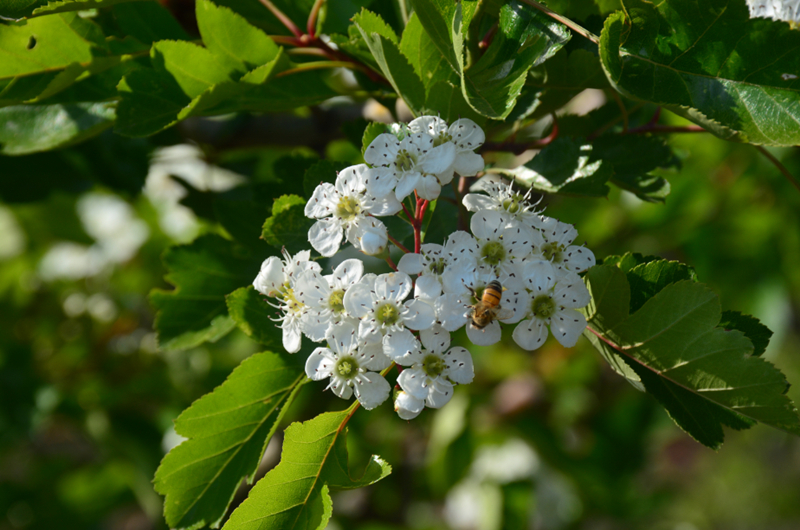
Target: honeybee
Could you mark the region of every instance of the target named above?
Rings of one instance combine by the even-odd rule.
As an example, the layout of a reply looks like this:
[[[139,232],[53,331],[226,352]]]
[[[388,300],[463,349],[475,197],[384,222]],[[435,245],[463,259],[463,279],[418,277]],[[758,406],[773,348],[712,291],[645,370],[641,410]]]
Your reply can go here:
[[[498,280],[493,280],[485,288],[480,299],[470,309],[467,315],[472,320],[470,325],[473,329],[482,330],[491,323],[495,319],[500,320],[507,319],[513,316],[513,310],[503,308],[499,305],[504,289]],[[475,292],[470,289],[475,297],[477,298]]]

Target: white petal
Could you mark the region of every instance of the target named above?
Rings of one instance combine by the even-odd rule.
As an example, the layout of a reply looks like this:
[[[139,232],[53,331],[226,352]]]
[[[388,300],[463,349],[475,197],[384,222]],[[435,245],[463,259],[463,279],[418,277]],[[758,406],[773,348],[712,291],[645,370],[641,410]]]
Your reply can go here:
[[[366,190],[372,197],[380,199],[386,196],[392,192],[397,183],[397,179],[392,168],[377,167],[369,169],[363,173]]]
[[[507,223],[503,218],[499,212],[492,210],[485,210],[475,213],[471,219],[470,226],[472,232],[475,237],[480,240],[497,240],[502,234],[502,230]]]
[[[556,221],[555,225],[550,224],[542,231],[546,239],[551,242],[556,242],[561,245],[566,246],[572,243],[579,233],[577,231],[573,225]]]
[[[429,387],[426,401],[426,405],[430,408],[440,408],[447,404],[451,399],[453,395],[453,384],[438,376]]]
[[[374,319],[364,319],[359,322],[358,334],[360,341],[364,341],[368,343],[380,343],[382,339],[382,333],[380,324]]]
[[[582,279],[576,273],[568,272],[561,276],[558,280],[552,297],[559,306],[572,309],[586,306],[591,301],[591,296]]]
[[[380,275],[376,278],[374,289],[376,295],[381,299],[389,300],[399,302],[405,299],[411,291],[412,287],[412,282],[409,276],[403,272],[395,272]]]
[[[468,211],[475,212],[480,210],[497,209],[497,203],[487,195],[470,193],[465,195],[462,200],[462,203]]]
[[[377,198],[370,195],[366,196],[362,202],[365,211],[370,214],[377,217],[394,215],[402,209],[402,205],[397,199],[394,193],[391,193],[392,189],[391,188],[389,194],[381,198]]]
[[[399,142],[395,136],[388,133],[384,133],[377,136],[370,144],[365,151],[364,158],[367,163],[373,166],[384,166],[393,163],[396,157],[399,146]]]
[[[372,309],[374,300],[372,289],[369,281],[371,277],[365,277],[346,291],[343,301],[344,306],[347,313],[357,318],[362,318]]]
[[[316,308],[321,308],[327,305],[327,301],[330,296],[331,290],[327,280],[320,274],[312,270],[308,270],[300,274],[297,278],[294,288],[295,295],[298,301],[305,305]]]
[[[402,391],[397,394],[395,401],[395,410],[400,418],[405,420],[409,420],[417,417],[424,408],[425,400],[419,399],[404,391]]]
[[[532,291],[532,296],[548,292],[554,287],[556,276],[556,272],[551,263],[544,260],[531,259],[523,264],[523,279],[527,288]]]
[[[479,249],[479,244],[472,235],[464,231],[456,231],[449,236],[445,245],[445,251],[451,255],[455,259],[462,259],[470,258],[475,259]]]
[[[354,389],[357,398],[363,407],[367,410],[372,410],[389,398],[391,387],[384,377],[378,373],[370,372],[364,374],[360,374],[355,378]]]
[[[412,275],[418,274],[423,271],[424,263],[423,257],[421,254],[411,253],[406,253],[401,258],[397,265],[398,270],[407,274]]]
[[[356,333],[356,329],[352,326],[348,324],[342,324],[335,326],[329,337],[329,347],[340,357],[345,355],[349,355],[356,349],[358,341],[358,337]]]
[[[460,151],[471,151],[481,146],[485,141],[485,134],[481,127],[471,120],[467,118],[463,118],[456,121],[450,126],[449,130],[454,142]]]
[[[410,131],[413,133],[425,133],[435,139],[442,132],[446,132],[448,129],[447,122],[436,116],[422,116],[411,121],[408,126]]]
[[[439,297],[435,303],[435,307],[438,320],[444,329],[448,331],[453,332],[464,326],[468,321],[466,313],[469,306],[465,301],[470,295],[466,294],[462,295],[448,293]]]
[[[278,296],[283,285],[287,280],[284,271],[284,263],[277,257],[273,256],[268,258],[262,263],[260,271],[253,283],[256,290],[265,295],[270,296]]]
[[[466,259],[460,260],[456,260],[447,266],[441,278],[444,292],[462,295],[470,294],[469,287],[473,287],[476,282],[477,272],[476,265],[469,255]]]
[[[347,385],[345,380],[341,377],[337,377],[334,375],[332,379],[331,391],[336,395],[341,398],[347,400],[351,398],[353,393],[352,387]]]
[[[456,153],[456,149],[454,144],[450,142],[446,142],[429,150],[426,154],[422,164],[422,168],[425,173],[432,174],[443,172],[449,168],[453,163]]]
[[[334,187],[331,183],[322,183],[315,188],[311,198],[310,198],[304,209],[305,216],[311,218],[322,218],[331,215],[333,212],[332,203],[330,199],[333,195]]]
[[[420,339],[425,349],[431,352],[440,354],[445,352],[449,348],[451,339],[450,334],[445,328],[438,324],[435,324],[427,329],[420,331]]]
[[[441,191],[441,185],[439,181],[435,176],[429,175],[423,175],[416,188],[420,198],[427,200],[433,200],[437,199]]]
[[[443,172],[436,173],[436,177],[441,186],[444,186],[452,182],[455,176],[455,173],[452,166]]]
[[[362,261],[358,259],[349,259],[340,263],[333,272],[334,287],[338,289],[347,289],[359,281],[363,274],[364,267]]]
[[[314,381],[318,381],[330,377],[331,373],[334,368],[336,361],[334,354],[328,348],[316,348],[307,359],[305,369],[307,376]]]
[[[331,311],[321,311],[308,310],[301,318],[301,328],[303,332],[308,338],[314,342],[319,342],[325,340],[334,328],[331,319]]]
[[[356,357],[361,368],[372,371],[379,371],[383,370],[391,365],[392,360],[384,354],[383,344],[381,342],[371,343],[366,343],[362,342],[359,346],[358,353]]]
[[[402,331],[390,333],[383,337],[382,344],[384,354],[393,361],[403,366],[410,366],[417,362],[421,362],[422,358],[420,354],[420,343],[412,333],[407,329],[403,329]]]
[[[461,152],[456,155],[453,168],[459,175],[467,177],[475,176],[479,172],[484,170],[485,162],[482,156],[476,153],[470,152]]]
[[[494,344],[500,341],[502,333],[499,323],[495,320],[485,327],[481,329],[474,328],[471,324],[466,326],[467,335],[472,343],[481,346],[486,346]]]
[[[455,347],[448,351],[444,356],[447,367],[446,375],[452,382],[460,384],[468,384],[472,382],[474,377],[474,368],[472,358],[470,352],[464,348],[460,347]]]
[[[533,318],[520,322],[514,330],[512,336],[515,342],[521,347],[526,350],[532,351],[544,344],[548,334],[545,324],[537,318]]]
[[[364,164],[357,164],[359,165],[349,166],[338,173],[335,185],[336,190],[343,196],[356,196],[365,190],[365,173],[370,169]]]
[[[506,290],[502,293],[501,305],[503,309],[511,310],[513,316],[506,318],[500,318],[505,324],[514,324],[525,318],[530,308],[531,300],[530,296],[519,280],[514,281],[508,280],[502,284]]]
[[[403,390],[415,397],[423,400],[427,398],[428,393],[427,376],[421,368],[405,368],[398,378],[397,381]]]
[[[405,173],[399,180],[395,190],[396,198],[401,201],[413,192],[415,188],[417,188],[422,176],[419,172]]]
[[[309,241],[314,249],[318,251],[322,256],[329,257],[334,255],[339,249],[343,237],[342,230],[338,222],[333,219],[326,218],[315,223],[308,232]]]
[[[299,323],[282,326],[282,341],[284,349],[289,353],[295,353],[300,350],[302,336]]]
[[[403,322],[408,328],[415,330],[422,330],[431,327],[435,321],[435,311],[431,303],[421,299],[415,299],[405,302],[405,310],[402,312]]]
[[[440,295],[442,290],[442,285],[437,276],[431,274],[427,274],[418,277],[415,283],[415,297],[425,299],[431,301]]]
[[[551,332],[558,342],[567,347],[574,347],[577,341],[587,324],[585,317],[575,309],[559,310],[550,319]]]
[[[506,248],[510,256],[517,258],[523,258],[530,255],[534,238],[534,230],[517,222],[513,222],[511,225],[502,230],[502,236],[503,244]]]
[[[575,246],[568,246],[565,250],[565,255],[563,261],[564,266],[569,270],[577,273],[585,271],[596,264],[596,260],[592,251],[585,247]]]

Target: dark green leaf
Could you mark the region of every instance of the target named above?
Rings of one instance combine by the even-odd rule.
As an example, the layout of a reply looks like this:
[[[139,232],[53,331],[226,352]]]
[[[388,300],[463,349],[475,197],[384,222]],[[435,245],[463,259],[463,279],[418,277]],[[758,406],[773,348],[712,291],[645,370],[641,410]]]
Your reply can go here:
[[[271,216],[264,222],[262,237],[270,244],[279,249],[284,247],[292,254],[308,248],[308,231],[316,220],[306,218],[304,211],[306,200],[298,195],[284,195],[275,201]]]
[[[112,6],[119,3],[140,1],[142,0],[59,0],[57,1],[51,1],[37,8],[33,11],[33,15],[37,16],[76,11],[81,11],[85,10]]]
[[[782,372],[753,354],[753,344],[743,332],[718,328],[722,316],[718,297],[705,286],[691,280],[669,281],[687,274],[668,263],[655,261],[631,269],[630,274],[642,266],[653,274],[638,271],[638,277],[648,276],[654,284],[666,284],[630,316],[622,315],[630,289],[622,271],[611,265],[595,266],[587,272],[585,280],[594,300],[585,310],[590,326],[585,333],[607,359],[609,352],[613,353],[611,365],[628,376],[618,366],[620,358],[639,377],[646,390],[659,400],[679,426],[701,443],[713,448],[719,447],[723,440],[722,424],[741,430],[759,421],[791,433],[800,434],[800,422],[793,404],[785,395],[788,386]]]
[[[289,356],[266,352],[253,355],[236,368],[222,385],[196,401],[178,417],[175,423],[175,431],[188,439],[172,450],[162,461],[156,473],[154,482],[156,491],[166,496],[163,513],[170,528],[185,529],[205,526],[218,527],[242,480],[252,483],[257,468],[266,447],[305,379],[303,367]]]
[[[171,291],[153,290],[149,298],[157,310],[155,326],[159,336],[160,348],[170,350],[186,349],[206,341],[216,341],[236,326],[228,314],[224,296],[243,286],[251,284],[259,269],[260,260],[252,255],[247,249],[216,235],[209,234],[200,237],[190,244],[172,247],[165,252],[163,260],[169,272],[164,278],[176,288]]]
[[[758,144],[790,146],[800,144],[800,79],[796,75],[800,70],[800,32],[793,31],[788,24],[763,18],[751,19],[745,1],[711,0],[700,2],[683,0],[655,3],[638,0],[624,0],[624,10],[608,16],[601,36],[600,53],[606,73],[613,86],[625,95],[661,105],[699,124],[720,137]]]
[[[565,49],[561,49],[548,61],[532,69],[526,83],[526,87],[536,88],[544,93],[538,98],[542,101],[533,116],[543,116],[551,113],[561,108],[580,92],[588,88],[606,88],[608,84],[603,72],[598,55],[583,49],[576,49],[569,52]]]
[[[112,10],[119,26],[125,33],[149,45],[158,40],[189,40],[189,36],[167,9],[154,0],[144,2],[133,2],[114,5]]]
[[[311,197],[317,186],[324,182],[333,184],[335,183],[338,172],[348,167],[347,163],[324,160],[320,160],[308,168],[305,172],[303,180],[303,184],[305,193],[305,197]]]
[[[461,118],[469,118],[481,126],[487,121],[486,117],[479,114],[469,105],[465,99],[460,87],[453,85],[446,81],[440,81],[432,86],[427,97],[425,113],[432,115],[438,115],[447,122],[451,122]]]
[[[309,169],[321,161],[315,156],[310,156],[299,154],[295,154],[280,157],[273,165],[273,171],[278,186],[275,189],[276,192],[271,195],[273,199],[283,195],[292,195],[305,196],[305,181],[304,176]]]
[[[432,86],[441,81],[445,81],[457,86],[460,82],[458,75],[432,41],[423,27],[415,12],[410,18],[402,35],[400,46],[400,50],[409,61],[415,72],[425,86],[426,92],[430,95]]]
[[[235,510],[224,527],[225,530],[285,530],[313,528],[324,528],[330,517],[332,505],[329,494],[331,490],[360,488],[379,481],[391,472],[391,467],[376,455],[372,457],[361,478],[355,479],[350,476],[344,426],[352,411],[352,407],[344,411],[323,414],[306,422],[293,424],[286,429],[280,464],[259,481],[250,492],[248,499]]]
[[[262,345],[278,350],[282,349],[282,331],[278,324],[273,320],[279,312],[267,302],[265,296],[255,290],[252,285],[238,289],[226,297],[227,306],[231,316],[242,331]]]
[[[388,132],[385,124],[377,122],[371,122],[364,131],[362,139],[362,144],[361,151],[363,155],[367,148],[375,138],[381,134]]]
[[[571,138],[559,137],[545,147],[527,164],[511,170],[502,170],[503,173],[511,176],[521,183],[541,192],[600,197],[606,196],[609,190],[606,184],[613,174],[613,169],[610,163],[594,158],[591,144],[583,143]]]
[[[683,280],[696,281],[696,274],[692,268],[682,263],[675,261],[658,260],[638,265],[625,272],[631,289],[630,314],[636,312],[648,300],[668,285]]]
[[[736,330],[742,332],[752,342],[754,349],[753,356],[760,356],[765,352],[773,333],[773,332],[752,315],[745,315],[737,311],[723,311],[719,327],[728,330]]]

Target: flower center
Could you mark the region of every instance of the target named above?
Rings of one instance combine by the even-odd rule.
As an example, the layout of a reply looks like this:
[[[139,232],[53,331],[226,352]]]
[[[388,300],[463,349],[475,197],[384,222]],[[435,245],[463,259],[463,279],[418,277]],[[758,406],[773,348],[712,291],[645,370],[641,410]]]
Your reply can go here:
[[[519,197],[515,195],[516,196],[503,200],[502,205],[503,209],[504,209],[510,213],[513,214],[517,213],[520,209],[520,204]]]
[[[444,144],[453,140],[452,136],[450,135],[448,131],[441,131],[438,136],[434,138],[434,144],[433,142],[434,147]]]
[[[549,319],[556,311],[556,305],[550,295],[539,295],[533,300],[531,308],[534,315],[535,316],[541,319]]]
[[[440,375],[446,367],[445,361],[441,358],[437,356],[433,355],[429,355],[424,358],[423,364],[423,369],[428,376],[432,377],[436,377]]]
[[[399,319],[399,311],[395,304],[389,303],[385,303],[378,307],[376,311],[376,319],[383,325],[389,326],[395,324]]]
[[[409,171],[415,167],[416,163],[416,157],[405,149],[401,149],[397,154],[395,163],[397,168],[402,171]]]
[[[336,215],[344,221],[353,221],[361,212],[361,207],[359,201],[354,197],[350,196],[346,196],[341,198],[337,207]]]
[[[287,287],[283,295],[284,302],[286,305],[287,312],[294,313],[292,312],[297,312],[303,309],[304,304],[298,301],[295,296],[292,289]]]
[[[429,266],[429,270],[435,275],[439,275],[443,274],[446,266],[446,262],[444,258],[440,258],[431,262]]]
[[[563,255],[564,247],[555,242],[549,242],[542,245],[541,250],[545,259],[557,263],[561,263],[563,260]]]
[[[333,312],[338,314],[344,311],[343,299],[345,292],[344,290],[338,290],[331,293],[329,300],[329,307]]]
[[[358,372],[359,366],[356,360],[353,357],[347,356],[338,360],[334,370],[340,377],[347,379],[353,378]]]
[[[484,261],[485,262],[490,265],[497,265],[500,263],[506,258],[507,252],[502,243],[498,241],[490,241],[485,244],[481,250],[481,255]]]

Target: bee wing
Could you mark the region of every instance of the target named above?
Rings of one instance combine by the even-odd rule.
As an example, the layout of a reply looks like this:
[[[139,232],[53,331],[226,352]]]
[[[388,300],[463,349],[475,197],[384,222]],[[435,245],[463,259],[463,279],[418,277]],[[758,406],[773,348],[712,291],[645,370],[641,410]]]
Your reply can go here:
[[[512,318],[514,316],[514,312],[512,309],[504,308],[499,308],[495,314],[495,318],[498,320],[504,320]]]

